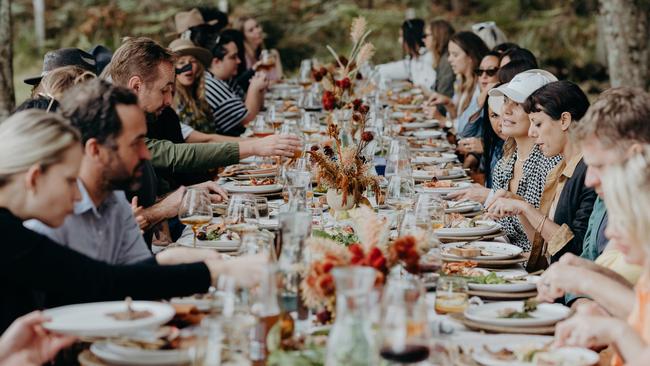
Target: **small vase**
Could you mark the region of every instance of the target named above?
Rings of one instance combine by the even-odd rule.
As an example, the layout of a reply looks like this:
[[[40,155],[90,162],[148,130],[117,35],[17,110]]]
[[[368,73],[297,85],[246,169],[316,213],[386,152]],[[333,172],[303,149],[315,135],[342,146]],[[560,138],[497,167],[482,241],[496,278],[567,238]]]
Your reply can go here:
[[[343,205],[343,194],[339,190],[335,189],[328,189],[326,196],[328,205],[332,210],[337,211],[343,211],[351,209],[355,204],[354,199],[354,195],[348,193],[346,205]]]

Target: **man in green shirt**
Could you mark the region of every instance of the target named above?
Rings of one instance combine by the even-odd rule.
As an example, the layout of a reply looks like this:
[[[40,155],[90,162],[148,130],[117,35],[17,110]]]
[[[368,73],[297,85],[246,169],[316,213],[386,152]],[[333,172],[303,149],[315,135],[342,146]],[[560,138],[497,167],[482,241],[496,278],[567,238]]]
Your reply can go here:
[[[139,37],[135,38],[127,38],[121,47],[117,49],[105,73],[114,84],[131,89],[138,97],[139,106],[147,113],[158,116],[172,105],[175,82],[174,56],[170,51],[148,38]],[[240,159],[255,155],[262,156],[294,156],[294,151],[301,148],[300,139],[295,136],[279,136],[275,135],[262,139],[250,139],[237,142],[211,143],[175,143],[169,140],[150,138],[147,143],[152,155],[152,163],[156,170],[168,170],[174,173],[202,173],[209,169],[238,163]]]

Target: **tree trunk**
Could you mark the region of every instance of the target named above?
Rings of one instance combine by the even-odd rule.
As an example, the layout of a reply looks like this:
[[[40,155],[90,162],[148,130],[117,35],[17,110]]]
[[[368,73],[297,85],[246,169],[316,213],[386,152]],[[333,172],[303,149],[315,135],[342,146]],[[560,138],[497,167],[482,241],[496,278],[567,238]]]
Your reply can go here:
[[[647,7],[641,2],[633,0],[600,0],[600,14],[602,18],[602,30],[606,43],[608,64],[611,86],[617,86],[646,87],[648,79],[649,56],[648,52],[649,30]]]
[[[15,104],[14,96],[13,73],[12,58],[13,60],[12,42],[11,7],[11,0],[0,0],[0,121],[4,120],[10,115],[14,108]]]
[[[38,49],[42,52],[45,45],[45,5],[44,0],[33,0],[34,18],[35,30]]]

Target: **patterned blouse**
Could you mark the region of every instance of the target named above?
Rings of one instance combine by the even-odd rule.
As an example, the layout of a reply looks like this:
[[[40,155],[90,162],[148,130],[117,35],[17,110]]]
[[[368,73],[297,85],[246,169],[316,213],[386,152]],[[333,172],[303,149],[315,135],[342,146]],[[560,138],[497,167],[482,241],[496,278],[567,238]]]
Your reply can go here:
[[[544,156],[537,145],[535,144],[528,157],[524,162],[523,169],[523,174],[519,182],[516,194],[521,197],[527,202],[537,208],[540,208],[540,199],[545,186],[547,175],[563,158],[559,155],[549,158]],[[509,158],[504,157],[499,160],[493,172],[493,184],[492,189],[495,191],[501,189],[508,190],[510,181],[513,177],[515,164],[517,160],[517,153],[513,153]],[[518,217],[513,216],[500,219],[499,222],[503,228],[512,244],[519,246],[525,251],[530,251],[531,247],[531,243],[528,239],[523,226]]]

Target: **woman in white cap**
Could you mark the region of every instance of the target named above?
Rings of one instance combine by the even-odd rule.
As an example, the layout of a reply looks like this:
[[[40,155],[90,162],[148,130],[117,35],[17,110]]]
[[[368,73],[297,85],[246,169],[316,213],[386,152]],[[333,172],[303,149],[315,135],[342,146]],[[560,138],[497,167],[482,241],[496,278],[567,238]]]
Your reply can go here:
[[[530,95],[542,86],[557,80],[552,74],[543,70],[535,69],[523,72],[517,75],[508,83],[489,91],[489,95],[495,97],[504,96],[504,103],[501,109],[502,132],[508,139],[504,147],[504,156],[497,164],[494,171],[492,192],[498,192],[485,203],[488,208],[495,198],[515,195],[520,197],[535,207],[540,207],[540,198],[544,189],[547,175],[561,159],[562,156],[546,157],[528,134],[530,123],[528,115],[522,105]],[[528,233],[517,216],[509,216],[498,219],[511,242],[526,251],[530,251],[531,247]]]
[[[565,253],[581,254],[583,247],[583,240],[596,197],[594,190],[585,186],[586,166],[582,159],[582,154],[569,137],[569,131],[585,114],[589,106],[588,98],[577,85],[568,81],[558,81],[547,84],[536,91],[526,100],[523,106],[529,116],[531,123],[529,134],[545,157],[563,155],[563,161],[548,175],[547,184],[542,195],[539,209],[521,198],[498,198],[487,208],[490,214],[499,217],[513,216],[517,215],[528,231],[533,233],[534,237],[531,258],[545,262],[546,257],[555,262]]]

